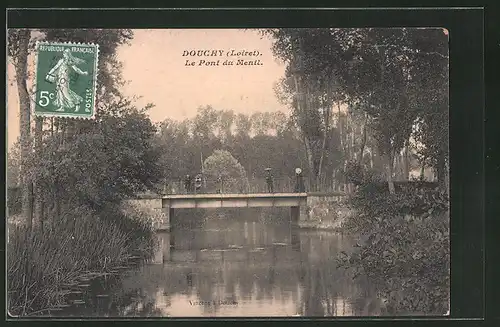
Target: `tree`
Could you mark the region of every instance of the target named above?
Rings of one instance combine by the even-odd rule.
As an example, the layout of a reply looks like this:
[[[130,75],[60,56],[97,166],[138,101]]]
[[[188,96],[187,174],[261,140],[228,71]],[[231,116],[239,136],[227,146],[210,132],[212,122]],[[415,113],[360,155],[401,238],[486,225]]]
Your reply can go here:
[[[233,132],[232,130],[235,118],[235,113],[231,110],[222,110],[218,112],[218,124],[219,136],[222,144],[230,144],[233,137]]]
[[[213,183],[217,184],[220,177],[222,184],[222,192],[244,192],[248,187],[248,181],[246,172],[242,165],[232,156],[230,152],[222,150],[215,150],[212,155],[207,158],[204,162],[206,178]]]
[[[320,130],[318,119],[308,106],[309,100],[314,92],[311,82],[318,81],[330,86],[319,88],[325,90],[335,90],[335,96],[357,110],[365,112],[373,136],[376,140],[379,153],[386,158],[386,175],[390,191],[394,193],[393,175],[394,159],[401,149],[407,147],[413,126],[418,118],[426,115],[422,109],[423,99],[429,98],[421,89],[432,91],[435,86],[425,88],[429,81],[444,81],[440,77],[446,69],[431,70],[430,58],[447,62],[447,55],[443,53],[444,46],[442,30],[412,29],[368,29],[282,29],[268,30],[264,32],[273,38],[273,50],[276,56],[288,63],[288,68],[293,71],[287,77],[293,76],[296,85],[295,91],[301,93],[295,107],[306,115],[307,120],[300,124],[313,129],[310,134]],[[430,92],[435,98],[443,98],[440,92]],[[302,127],[305,138],[311,140],[311,136]],[[314,166],[313,157],[309,156],[310,166]],[[309,141],[304,143],[311,148],[314,143]]]
[[[33,216],[33,187],[35,182],[37,189],[36,194],[42,194],[42,190],[38,189],[37,174],[28,174],[27,166],[34,144],[36,153],[40,151],[43,137],[50,135],[44,131],[47,120],[42,118],[36,118],[34,138],[31,137],[30,94],[27,85],[30,75],[28,68],[28,56],[34,49],[34,43],[35,39],[50,41],[62,41],[96,43],[100,45],[100,55],[98,81],[99,88],[96,97],[96,103],[99,108],[97,116],[104,110],[116,110],[120,98],[122,98],[119,88],[123,84],[121,78],[121,65],[116,58],[116,48],[132,38],[132,32],[128,30],[78,29],[43,29],[39,30],[19,29],[8,31],[9,44],[8,49],[9,58],[16,68],[16,82],[20,103],[21,174],[22,178],[21,182],[23,203],[23,214],[27,219],[28,226],[32,224]],[[92,126],[93,122],[85,121],[73,121],[65,119],[50,119],[51,136],[60,132],[61,137],[57,142],[64,143],[65,137]],[[36,198],[35,204],[39,207],[40,198]],[[39,212],[35,216],[38,221]]]
[[[252,123],[249,116],[240,113],[240,114],[237,115],[236,122],[236,136],[240,137],[241,138],[250,137],[251,130],[252,126]]]
[[[282,87],[277,87],[278,97],[285,101],[289,101],[294,111],[295,121],[300,130],[307,155],[307,160],[310,172],[313,176],[313,187],[318,186],[323,174],[324,160],[326,152],[327,138],[332,122],[332,106],[337,101],[341,101],[342,96],[337,87],[338,82],[336,76],[325,59],[325,54],[328,55],[331,36],[328,29],[270,29],[263,32],[273,38],[273,51],[276,56],[288,64]],[[287,97],[286,93],[292,95]],[[331,60],[330,56],[327,60]]]
[[[417,50],[414,54],[415,62],[413,69],[414,82],[421,90],[419,96],[415,96],[414,101],[420,113],[415,127],[413,136],[420,144],[417,153],[421,160],[436,168],[440,186],[448,188],[446,184],[449,172],[447,168],[449,164],[449,93],[448,35],[446,30],[440,29],[433,29],[423,33],[415,33],[412,39],[414,46]]]
[[[8,55],[15,68],[16,74],[16,82],[19,99],[20,109],[20,142],[21,146],[20,167],[20,174],[21,178],[20,182],[22,201],[22,213],[26,220],[29,230],[33,222],[32,200],[33,194],[33,184],[27,173],[28,171],[27,167],[31,149],[30,133],[31,135],[30,114],[31,110],[30,105],[30,101],[27,83],[28,75],[28,60],[31,31],[27,29],[20,29],[12,30],[8,30]]]
[[[161,163],[164,179],[179,183],[181,178],[187,174],[193,175],[200,172],[200,150],[204,154],[219,150],[228,151],[245,169],[254,186],[262,185],[266,167],[272,167],[276,178],[288,179],[283,183],[288,183],[293,177],[295,167],[304,167],[304,173],[308,172],[307,166],[304,166],[305,156],[301,142],[299,133],[288,116],[280,112],[262,112],[255,116],[266,117],[265,128],[257,135],[253,135],[252,115],[239,114],[234,116],[233,123],[235,130],[231,131],[230,142],[227,141],[231,111],[212,109],[214,114],[199,115],[192,120],[187,119],[179,122],[168,119],[161,123],[155,141],[161,149]],[[325,165],[326,173],[337,167],[337,161],[340,156],[337,145],[338,141],[335,130],[331,129],[326,146]],[[220,130],[215,133],[208,131],[196,135],[195,126],[210,126],[215,116],[218,128],[226,131],[221,133]],[[226,115],[227,119],[225,127],[221,129],[221,122]]]
[[[16,187],[20,185],[20,144],[19,140],[14,143],[11,149],[9,149],[7,156],[7,188]]]
[[[160,169],[158,164],[159,150],[152,141],[155,133],[155,128],[148,117],[137,109],[129,108],[119,117],[108,114],[102,114],[100,121],[92,125],[92,129],[87,130],[67,140],[67,142],[62,148],[57,142],[51,141],[45,143],[43,150],[37,153],[36,161],[45,163],[37,167],[40,184],[46,192],[45,203],[57,202],[61,203],[62,208],[76,204],[82,204],[90,206],[98,212],[108,205],[116,204],[125,197],[134,195],[138,192],[152,189],[161,176]]]

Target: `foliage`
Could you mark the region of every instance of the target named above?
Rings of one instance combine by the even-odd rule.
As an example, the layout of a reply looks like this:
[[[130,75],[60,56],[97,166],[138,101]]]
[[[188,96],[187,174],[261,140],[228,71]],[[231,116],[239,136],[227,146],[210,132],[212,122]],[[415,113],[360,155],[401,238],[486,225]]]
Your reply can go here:
[[[418,133],[414,136],[426,146],[426,156],[436,158],[440,163],[433,163],[442,167],[448,139],[447,128],[437,128],[447,124],[447,101],[448,73],[447,34],[443,29],[380,29],[376,28],[354,29],[333,29],[270,29],[263,31],[273,39],[273,50],[276,56],[287,63],[287,75],[283,82],[282,92],[305,93],[291,85],[291,77],[297,76],[304,81],[308,94],[314,94],[315,88],[319,88],[321,96],[334,94],[334,99],[348,103],[352,109],[363,111],[370,117],[369,126],[380,153],[386,156],[387,178],[391,184],[393,158],[409,141],[415,125],[419,126]],[[303,133],[306,137],[319,139],[309,134],[308,130],[320,131],[319,117],[316,113],[299,106],[297,114],[309,120],[298,120]],[[314,110],[319,110],[322,106],[316,106]]]
[[[157,242],[153,232],[141,217],[126,215],[112,205],[99,213],[86,206],[78,206],[64,212],[58,217],[53,217],[52,222],[43,226],[35,226],[29,238],[25,225],[10,226],[7,247],[7,278],[9,294],[8,301],[9,312],[14,315],[28,315],[50,309],[65,302],[65,297],[83,280],[111,272],[119,266],[127,265],[132,256],[138,255],[144,258],[149,256]]]
[[[222,185],[222,192],[242,192],[248,189],[248,179],[245,170],[241,164],[232,156],[230,152],[222,150],[215,150],[213,154],[204,161],[204,166],[205,168],[204,173],[207,180],[214,182],[220,178]]]
[[[380,293],[380,297],[386,300],[389,314],[444,314],[449,308],[449,289],[450,285],[449,274],[450,263],[449,240],[448,200],[446,194],[434,184],[413,182],[399,185],[397,194],[389,194],[386,184],[372,182],[361,186],[351,200],[351,204],[356,213],[343,226],[350,232],[360,236],[360,242],[351,253],[344,252],[339,258],[340,265],[352,267],[359,273],[364,272],[377,287]]]
[[[32,172],[36,175],[41,186],[47,189],[59,189],[64,187],[65,191],[53,195],[56,199],[76,201],[77,204],[86,204],[96,208],[108,203],[117,203],[120,199],[151,188],[160,177],[159,167],[157,163],[159,155],[158,149],[152,144],[152,138],[155,132],[154,126],[146,115],[133,108],[129,108],[118,117],[114,115],[102,114],[100,120],[88,125],[86,129],[66,137],[61,146],[59,135],[48,136],[42,147],[37,153],[33,162]],[[47,197],[46,202],[52,199]]]
[[[7,159],[7,186],[10,187],[20,186],[20,180],[20,143],[18,139],[8,151],[6,161]]]
[[[202,170],[201,163],[209,154],[218,149],[229,151],[241,164],[245,169],[249,178],[264,178],[265,168],[272,167],[275,177],[287,176],[293,177],[295,167],[302,167],[305,175],[309,172],[305,165],[305,155],[295,128],[286,115],[278,112],[262,112],[249,115],[240,113],[236,115],[232,111],[209,109],[205,108],[199,108],[199,114],[192,119],[187,119],[179,122],[167,119],[160,124],[155,143],[161,148],[161,156],[160,160],[164,178],[172,180],[178,180],[187,174],[194,175]],[[339,140],[335,130],[330,130],[331,137],[326,147],[329,153],[325,156],[325,170],[329,173],[330,181],[336,168],[339,164],[340,154],[337,147]],[[215,122],[219,122],[210,130],[202,129]],[[217,127],[220,122],[222,127]]]
[[[363,169],[358,163],[351,160],[352,161],[348,161],[346,166],[345,173],[345,178],[346,178],[348,182],[352,183],[355,185],[359,185],[363,182],[364,176]]]
[[[123,97],[120,90],[124,83],[121,76],[121,65],[116,56],[118,47],[127,43],[134,36],[130,30],[89,29],[50,29],[35,30],[9,30],[9,56],[16,69],[16,81],[20,99],[22,162],[18,165],[16,153],[12,153],[8,163],[9,174],[17,177],[16,168],[20,167],[23,202],[32,203],[30,185],[35,185],[35,214],[40,220],[31,228],[32,209],[26,205],[21,226],[13,229],[8,247],[9,287],[10,313],[25,314],[57,304],[71,283],[80,277],[92,277],[91,273],[102,273],[124,263],[133,254],[143,257],[150,255],[153,240],[151,226],[135,214],[123,213],[118,206],[121,200],[138,192],[154,188],[161,175],[158,164],[160,154],[153,140],[156,130],[146,113],[150,105],[138,110],[131,103],[131,99]],[[75,42],[96,43],[100,46],[96,120],[85,121],[62,118],[37,118],[34,131],[30,130],[30,101],[27,86],[30,75],[27,63],[29,52],[34,50],[34,39],[61,42],[68,41]]]
[[[7,216],[17,215],[17,214],[21,213],[21,195],[20,188],[15,186],[16,187],[8,187],[7,190]]]

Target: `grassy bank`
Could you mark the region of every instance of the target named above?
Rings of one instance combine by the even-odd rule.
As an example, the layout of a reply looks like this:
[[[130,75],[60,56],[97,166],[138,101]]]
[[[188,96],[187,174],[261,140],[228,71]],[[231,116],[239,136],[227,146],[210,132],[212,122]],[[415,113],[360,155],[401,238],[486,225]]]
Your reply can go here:
[[[110,207],[96,213],[86,206],[79,206],[66,211],[42,226],[34,226],[30,237],[25,226],[21,224],[9,224],[9,241],[7,245],[8,287],[8,308],[11,315],[22,316],[48,313],[66,305],[66,297],[85,285],[90,279],[107,274],[116,273],[121,267],[125,267],[134,259],[146,259],[153,253],[152,249],[155,245],[154,233],[149,222],[136,211],[123,211],[115,207]]]
[[[327,230],[337,232],[343,232],[343,225],[350,215],[351,211],[346,200],[336,201],[328,199],[320,199],[307,206],[308,214],[308,220],[299,222],[299,227],[306,229]]]
[[[359,244],[349,253],[345,253],[339,258],[340,264],[364,274],[378,289],[380,298],[385,300],[388,314],[446,314],[449,308],[450,284],[449,274],[450,264],[448,200],[444,191],[434,188],[424,187],[416,184],[397,189],[395,194],[390,194],[384,185],[370,184],[361,187],[351,199],[352,209],[356,212],[344,225],[346,231],[358,236]]]

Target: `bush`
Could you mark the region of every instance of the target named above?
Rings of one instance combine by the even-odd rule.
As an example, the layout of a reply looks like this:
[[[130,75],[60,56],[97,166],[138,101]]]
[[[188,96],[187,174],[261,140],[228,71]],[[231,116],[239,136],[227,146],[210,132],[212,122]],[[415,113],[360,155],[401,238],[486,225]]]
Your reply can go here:
[[[363,169],[357,162],[353,161],[349,161],[346,166],[345,172],[345,176],[348,182],[355,184],[353,185],[358,185],[362,184],[364,178],[364,174]]]
[[[52,221],[50,225],[34,227],[30,238],[25,226],[14,226],[9,229],[9,241],[7,247],[8,289],[9,312],[14,315],[29,315],[41,310],[47,310],[63,303],[65,297],[79,280],[108,272],[127,263],[132,256],[141,255],[144,259],[152,253],[151,249],[156,243],[152,229],[140,221],[140,217],[130,217],[113,208],[109,208],[98,216],[87,207],[80,206],[65,212]]]
[[[360,241],[354,251],[342,254],[339,260],[342,266],[351,267],[359,274],[364,273],[377,286],[381,297],[387,301],[388,314],[444,314],[449,308],[449,269],[450,265],[448,200],[446,194],[438,189],[430,189],[420,185],[407,184],[398,188],[396,194],[390,195],[385,187],[379,184],[372,183],[360,187],[351,200],[351,204],[356,213],[346,224],[349,231],[360,235]]]

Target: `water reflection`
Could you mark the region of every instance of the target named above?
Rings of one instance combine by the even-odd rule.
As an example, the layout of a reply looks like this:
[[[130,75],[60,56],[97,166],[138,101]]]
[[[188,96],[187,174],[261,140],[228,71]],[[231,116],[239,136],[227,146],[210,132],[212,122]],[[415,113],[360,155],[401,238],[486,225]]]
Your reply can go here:
[[[98,310],[92,301],[83,308],[69,310],[75,315],[136,316],[332,316],[371,316],[380,314],[379,304],[365,279],[355,280],[342,269],[338,269],[335,259],[340,251],[350,249],[351,240],[338,234],[327,232],[297,230],[287,223],[265,224],[257,220],[241,219],[235,216],[216,219],[205,219],[203,226],[186,228],[179,226],[169,233],[157,233],[160,246],[151,263],[131,271],[107,293],[113,296],[101,299]]]

